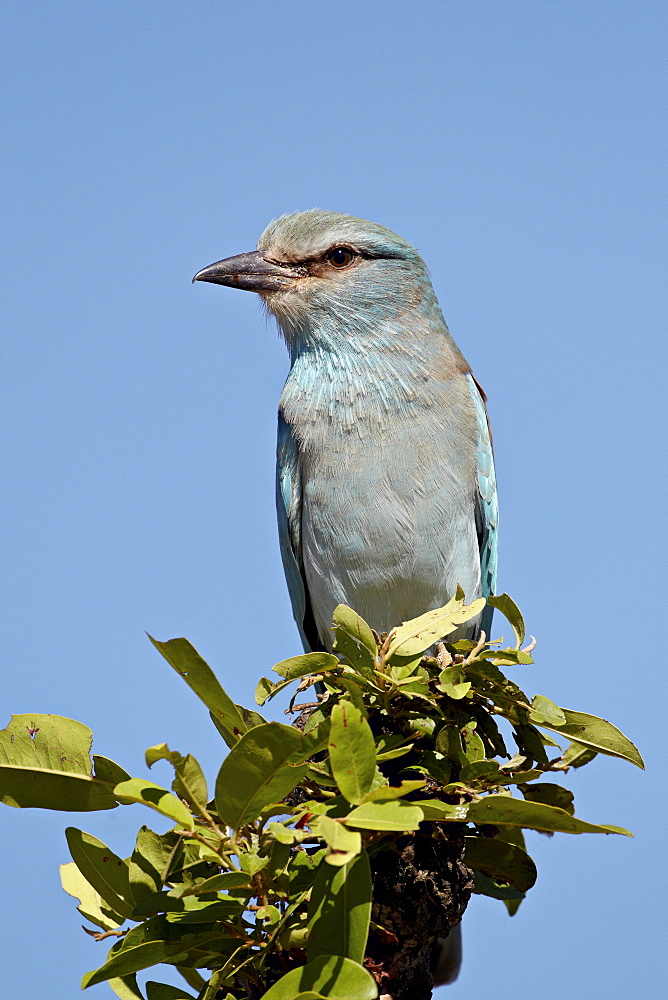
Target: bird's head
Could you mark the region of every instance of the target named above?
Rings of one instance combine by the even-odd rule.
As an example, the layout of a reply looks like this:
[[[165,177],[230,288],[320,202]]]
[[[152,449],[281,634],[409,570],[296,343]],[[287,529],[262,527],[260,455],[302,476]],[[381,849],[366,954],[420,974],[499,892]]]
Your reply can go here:
[[[257,292],[276,319],[288,343],[292,345],[307,334],[318,337],[318,332],[345,336],[365,325],[377,329],[379,324],[396,321],[415,310],[440,314],[425,264],[416,249],[393,232],[377,224],[342,213],[314,209],[283,216],[269,224],[259,239],[257,250],[221,260],[199,271],[193,280],[205,281]]]

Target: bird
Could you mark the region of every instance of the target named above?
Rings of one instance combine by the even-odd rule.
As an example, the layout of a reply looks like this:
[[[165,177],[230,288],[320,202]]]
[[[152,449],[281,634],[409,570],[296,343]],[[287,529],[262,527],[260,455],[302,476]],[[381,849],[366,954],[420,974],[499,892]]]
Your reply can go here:
[[[279,402],[276,491],[280,549],[295,619],[306,651],[333,650],[332,613],[339,603],[350,606],[380,634],[430,609],[443,606],[461,587],[468,602],[495,593],[498,541],[498,509],[492,440],[484,393],[446,325],[425,262],[414,246],[384,226],[340,212],[312,209],[281,216],[268,224],[254,250],[215,262],[198,272],[193,279],[256,292],[276,321],[289,351],[290,369]],[[458,933],[450,932],[434,975],[439,984],[455,980],[461,959]],[[489,634],[493,609],[487,605],[479,618],[462,629],[459,637]]]

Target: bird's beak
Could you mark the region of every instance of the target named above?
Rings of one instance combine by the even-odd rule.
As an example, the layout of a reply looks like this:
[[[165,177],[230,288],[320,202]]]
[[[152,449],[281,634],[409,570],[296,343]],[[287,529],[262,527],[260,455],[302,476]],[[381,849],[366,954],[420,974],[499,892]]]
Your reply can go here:
[[[194,276],[193,281],[204,281],[257,292],[276,291],[290,286],[296,278],[303,276],[304,268],[299,266],[267,260],[264,255],[267,251],[260,250],[237,255],[214,263],[202,269]]]

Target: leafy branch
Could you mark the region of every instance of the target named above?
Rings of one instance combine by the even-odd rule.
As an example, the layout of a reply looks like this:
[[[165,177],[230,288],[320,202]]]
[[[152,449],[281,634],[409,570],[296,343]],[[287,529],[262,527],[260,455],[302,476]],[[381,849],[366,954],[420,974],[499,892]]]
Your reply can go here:
[[[524,828],[546,832],[628,834],[620,827],[591,823],[574,816],[573,793],[552,779],[605,753],[644,766],[636,748],[615,726],[593,715],[562,708],[543,695],[529,696],[507,675],[533,663],[520,611],[506,594],[488,599],[511,623],[515,645],[457,638],[458,629],[479,616],[485,600],[466,604],[461,590],[448,604],[379,636],[353,610],[341,605],[333,612],[334,653],[308,653],[275,665],[276,681],[262,677],[255,692],[258,707],[294,685],[289,711],[297,717],[293,726],[267,721],[256,711],[235,705],[205,662],[185,638],[152,643],[204,704],[228,747],[211,796],[199,762],[162,744],[146,751],[147,766],[166,760],[175,771],[171,790],[131,775],[108,758],[90,755],[93,734],[81,723],[50,715],[16,716],[0,735],[0,797],[7,805],[77,811],[107,810],[121,803],[139,803],[172,820],[174,827],[162,835],[142,825],[131,856],[123,859],[92,835],[70,827],[66,833],[72,861],[61,869],[62,883],[100,939],[116,937],[101,967],[83,977],[84,988],[106,981],[122,1000],[144,998],[135,973],[163,963],[177,967],[190,991],[149,981],[145,1000],[242,1000],[307,1000],[411,995],[406,984],[417,967],[430,984],[429,957],[435,945],[459,921],[471,891],[500,899],[512,915],[536,880],[536,867],[525,848]],[[435,903],[408,901],[416,878],[427,880]],[[409,944],[406,928],[420,918],[426,922],[420,942]],[[297,708],[294,701],[315,684],[323,692]],[[510,753],[503,733],[510,733],[515,744]]]

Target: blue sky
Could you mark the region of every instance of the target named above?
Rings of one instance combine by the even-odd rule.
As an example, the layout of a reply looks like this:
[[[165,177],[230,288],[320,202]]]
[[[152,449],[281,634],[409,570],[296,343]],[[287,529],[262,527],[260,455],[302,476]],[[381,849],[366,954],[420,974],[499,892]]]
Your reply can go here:
[[[666,5],[653,2],[394,2],[143,2],[9,0],[3,4],[6,156],[3,464],[4,600],[1,726],[12,712],[52,712],[85,721],[95,732],[95,749],[144,777],[143,750],[159,741],[198,757],[212,780],[223,748],[206,715],[143,636],[191,638],[235,698],[251,705],[255,681],[277,661],[300,650],[279,562],[273,507],[275,410],[287,366],[285,351],[252,294],[189,283],[196,270],[219,258],[251,249],[269,218],[318,205],[386,224],[419,247],[427,261],[449,326],[487,393],[495,438],[501,509],[501,586],[519,602],[540,645],[522,686],[615,721],[645,752],[649,773],[603,758],[571,778],[579,816],[634,829],[637,838],[530,837],[540,879],[512,921],[498,902],[475,897],[465,918],[465,967],[457,985],[438,994],[459,1000],[491,992],[517,1000],[657,996],[663,963],[665,906],[656,888],[665,863],[660,807],[665,559],[665,181]],[[71,821],[127,855],[137,826],[153,818],[129,806],[107,814],[63,815],[3,809],[2,930],[6,995],[72,1000],[82,973],[102,963],[103,947],[83,934],[75,907],[59,888],[57,865],[68,859],[63,829]],[[635,635],[642,635],[647,653],[626,652]],[[166,764],[157,764],[153,780],[168,782]]]

